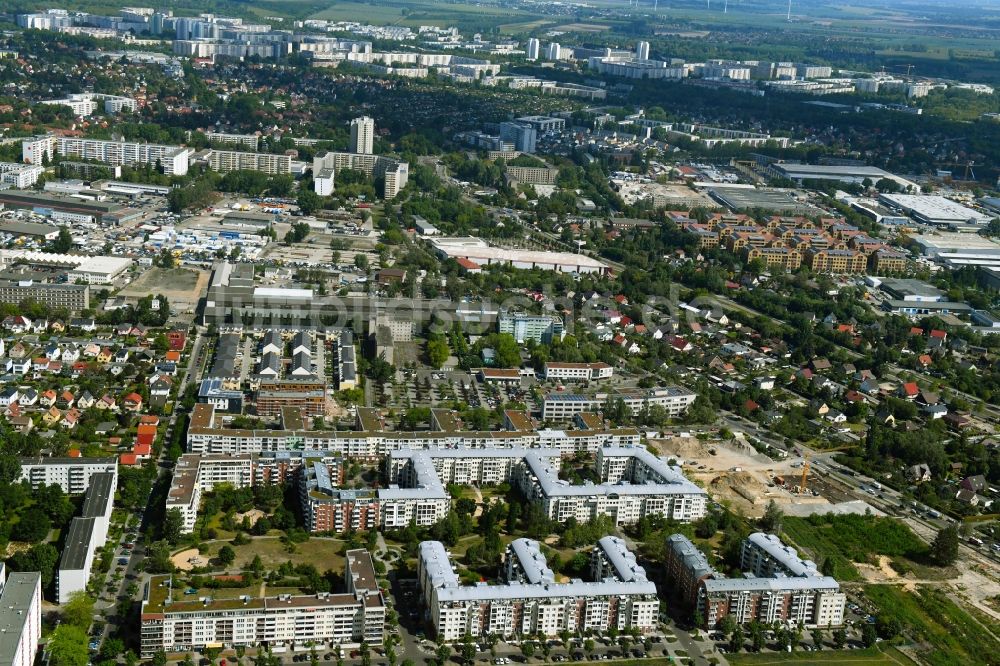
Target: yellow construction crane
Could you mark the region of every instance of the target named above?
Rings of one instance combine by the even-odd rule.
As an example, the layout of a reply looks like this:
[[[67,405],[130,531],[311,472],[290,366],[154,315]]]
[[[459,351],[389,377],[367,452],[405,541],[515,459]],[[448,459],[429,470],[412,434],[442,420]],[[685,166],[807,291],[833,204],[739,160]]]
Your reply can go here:
[[[808,474],[810,469],[811,451],[804,451],[803,456],[803,467],[800,479],[799,492],[803,494],[807,491]],[[831,453],[843,451],[856,448],[856,445],[845,445],[839,447],[817,451],[817,453]]]

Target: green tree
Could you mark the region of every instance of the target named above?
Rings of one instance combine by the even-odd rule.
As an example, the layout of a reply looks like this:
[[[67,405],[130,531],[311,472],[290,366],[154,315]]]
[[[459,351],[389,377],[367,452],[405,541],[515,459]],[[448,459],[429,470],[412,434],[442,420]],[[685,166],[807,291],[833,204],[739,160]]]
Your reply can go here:
[[[71,232],[68,226],[60,226],[58,236],[48,244],[48,251],[56,253],[64,254],[69,252],[73,249],[74,245]]]
[[[476,652],[476,646],[470,633],[466,633],[463,639],[461,651],[461,654],[464,664],[472,664],[475,662]]]
[[[865,623],[862,630],[862,636],[861,636],[863,645],[867,648],[871,647],[876,644],[877,634],[874,625],[867,623]]]
[[[743,650],[745,638],[744,632],[741,626],[737,625],[733,631],[729,643],[730,651],[737,654]]]
[[[766,507],[765,513],[759,522],[761,529],[773,533],[780,531],[782,522],[784,515],[780,508],[774,500],[771,500]]]
[[[523,641],[521,645],[521,650],[522,654],[526,659],[530,659],[534,655],[535,651],[535,644],[531,641]]]
[[[441,368],[449,358],[450,354],[450,350],[446,342],[442,339],[432,339],[427,344],[427,353],[429,362],[433,368]]]
[[[822,630],[818,628],[811,629],[811,638],[814,645],[816,649],[822,649],[823,645],[823,634]]]
[[[931,554],[934,561],[940,566],[947,566],[952,564],[957,560],[959,545],[959,537],[957,527],[950,525],[939,531],[931,546]]]
[[[87,595],[85,591],[78,591],[71,594],[69,601],[62,608],[62,622],[87,631],[91,624],[94,611],[94,599]]]
[[[84,630],[76,626],[68,624],[61,624],[53,632],[48,642],[47,647],[50,657],[50,666],[85,666],[89,663],[88,642],[88,636]]]
[[[304,215],[311,215],[321,209],[322,205],[322,198],[311,189],[306,188],[299,191],[297,198],[297,204]]]
[[[436,653],[438,663],[442,666],[446,663],[451,655],[451,647],[447,644],[442,644],[438,646]]]
[[[232,547],[227,544],[222,546],[219,551],[217,556],[220,563],[224,566],[230,566],[235,560],[236,554]]]
[[[847,635],[846,630],[842,628],[838,628],[838,629],[834,631],[833,638],[835,648],[839,650],[843,649],[846,645],[847,641]]]
[[[182,534],[183,522],[183,517],[179,509],[172,508],[166,512],[163,525],[163,533],[164,537],[170,544],[175,545],[179,542]]]

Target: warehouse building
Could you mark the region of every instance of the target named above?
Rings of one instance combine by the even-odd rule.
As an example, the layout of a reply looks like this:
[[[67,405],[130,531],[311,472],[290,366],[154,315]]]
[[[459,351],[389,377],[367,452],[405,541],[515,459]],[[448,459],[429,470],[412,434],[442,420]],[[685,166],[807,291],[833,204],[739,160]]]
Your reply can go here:
[[[942,196],[932,195],[888,194],[879,194],[879,201],[886,206],[903,212],[919,223],[941,227],[964,226],[970,225],[975,226],[988,224],[994,217],[980,212]]]
[[[873,185],[884,178],[897,183],[903,191],[920,192],[920,186],[914,182],[888,172],[876,167],[857,165],[847,166],[835,165],[802,164],[796,163],[777,162],[770,165],[767,170],[772,177],[785,178],[794,181],[800,186],[804,180],[826,180],[849,184],[862,185],[866,180]]]
[[[564,252],[512,249],[492,246],[481,239],[474,237],[435,237],[429,241],[439,256],[444,259],[466,259],[480,265],[499,264],[524,269],[535,269],[550,270],[573,274],[594,273],[606,274],[610,272],[610,267],[602,261],[584,254]]]

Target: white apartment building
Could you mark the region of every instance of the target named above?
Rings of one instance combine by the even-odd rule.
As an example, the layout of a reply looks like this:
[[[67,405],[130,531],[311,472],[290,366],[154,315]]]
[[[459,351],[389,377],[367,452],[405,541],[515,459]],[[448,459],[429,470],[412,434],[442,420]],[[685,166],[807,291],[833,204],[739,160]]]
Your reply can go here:
[[[565,421],[580,413],[600,411],[607,405],[619,400],[634,414],[638,414],[643,408],[655,405],[664,408],[670,418],[675,418],[683,415],[697,397],[695,393],[685,388],[673,386],[648,389],[623,389],[612,392],[587,395],[564,393],[554,393],[546,395],[543,400],[542,419],[549,421]]]
[[[193,409],[187,435],[187,452],[201,454],[213,453],[231,455],[272,451],[301,451],[322,452],[348,457],[374,460],[400,449],[453,449],[470,450],[492,448],[556,448],[566,455],[584,451],[594,452],[603,446],[638,446],[640,438],[638,430],[632,428],[602,429],[507,431],[493,431],[415,432],[370,430],[344,431],[285,429],[279,430],[245,430],[224,427],[223,413],[212,404],[200,403]]]
[[[34,185],[45,170],[43,166],[39,165],[15,163],[0,163],[0,183],[7,184],[19,189],[25,189]]]
[[[260,171],[272,175],[291,173],[291,159],[290,155],[263,153],[257,153],[234,151],[211,150],[207,157],[209,165],[212,169],[221,173],[240,170]]]
[[[4,582],[4,567],[0,563],[0,635],[0,664],[7,666],[33,666],[41,637],[42,622],[41,613],[41,574],[37,572],[24,572],[12,573]]]
[[[566,583],[556,583],[537,542],[527,539],[517,539],[508,546],[505,557],[505,581],[495,585],[462,586],[456,575],[447,552],[441,542],[429,541],[420,543],[418,563],[418,581],[430,620],[438,637],[445,641],[461,640],[467,633],[476,638],[489,635],[508,636],[541,634],[548,637],[557,636],[563,631],[576,632],[638,629],[642,633],[652,632],[657,625],[659,608],[655,585],[648,579],[622,541],[614,537],[605,537],[593,548],[591,573],[594,583],[576,580]]]
[[[253,460],[249,454],[235,455],[211,454],[185,454],[180,457],[175,466],[166,504],[166,510],[177,509],[182,517],[182,533],[191,533],[194,529],[201,497],[204,492],[208,492],[223,483],[229,484],[238,489],[249,487],[253,484]]]
[[[614,373],[614,367],[602,362],[586,363],[545,362],[543,379],[549,380],[570,381],[593,381],[610,379]]]
[[[260,137],[255,134],[238,134],[208,131],[210,132],[205,132],[205,136],[209,141],[226,145],[243,145],[256,151],[258,149]]]
[[[73,518],[66,536],[57,571],[57,595],[58,603],[66,603],[75,592],[85,590],[90,577],[96,551],[106,543],[112,514],[114,497],[117,486],[117,472],[102,472],[93,475],[86,493],[81,516]]]
[[[179,590],[174,589],[168,576],[155,576],[146,583],[141,614],[141,657],[150,659],[157,651],[182,652],[213,646],[228,648],[267,645],[273,649],[284,649],[292,645],[315,644],[319,650],[339,645],[349,649],[364,642],[371,646],[383,644],[386,605],[379,589],[370,554],[362,550],[347,551],[345,570],[346,594],[284,595],[265,597],[246,596],[233,600],[216,600],[210,597],[189,599]]]
[[[730,616],[740,624],[756,620],[766,623],[779,622],[810,627],[834,627],[843,625],[846,602],[846,596],[835,579],[821,574],[813,562],[799,558],[795,550],[785,545],[774,535],[754,532],[744,541],[741,550],[741,568],[746,573],[745,577],[733,579],[718,577],[702,580],[698,590],[698,613],[703,616],[709,627],[713,627],[725,617]]]
[[[88,490],[95,475],[103,473],[112,473],[117,483],[117,458],[77,458],[42,457],[38,458],[20,458],[21,472],[20,480],[29,482],[34,490],[41,485],[59,485],[65,493],[71,495],[84,493]]]
[[[96,549],[100,544],[95,537],[95,519],[78,517],[72,520],[66,536],[57,574],[57,602],[61,604],[68,602],[74,593],[85,590],[91,574]]]
[[[540,52],[540,41],[536,38],[530,38],[527,43],[526,56],[527,59],[533,61],[538,60]]]
[[[321,196],[333,195],[336,170],[347,169],[360,170],[370,177],[384,178],[384,187],[383,198],[392,200],[408,182],[408,163],[388,157],[368,154],[337,152],[323,152],[316,155],[313,162],[314,191]]]
[[[70,95],[64,99],[46,100],[38,102],[42,104],[68,106],[76,116],[86,117],[91,115],[97,110],[99,103],[103,102],[103,109],[108,113],[135,112],[138,106],[135,99],[128,97],[94,93],[81,93]]]
[[[122,141],[109,141],[71,137],[59,137],[48,135],[26,140],[22,143],[22,158],[25,163],[34,164],[41,164],[45,154],[50,158],[57,153],[64,158],[93,160],[113,166],[141,164],[146,165],[160,164],[167,175],[183,175],[187,173],[191,150],[185,147]]]
[[[375,128],[374,120],[370,117],[365,116],[351,120],[350,127],[350,148],[351,152],[359,154],[372,154]]]
[[[679,468],[674,467],[640,447],[617,448],[609,447],[598,450],[595,466],[601,477],[601,484],[569,485],[558,478],[558,466],[531,451],[524,458],[525,463],[514,480],[529,499],[539,502],[548,518],[562,523],[573,517],[580,523],[603,515],[611,517],[617,525],[633,524],[646,515],[657,515],[682,522],[691,522],[701,519],[706,514],[708,497],[705,491],[684,477]]]

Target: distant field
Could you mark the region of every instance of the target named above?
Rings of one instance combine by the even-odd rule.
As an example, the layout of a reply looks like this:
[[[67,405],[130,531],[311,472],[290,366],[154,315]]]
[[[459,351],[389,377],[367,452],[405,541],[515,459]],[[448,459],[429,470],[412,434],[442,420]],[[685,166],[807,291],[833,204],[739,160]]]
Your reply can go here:
[[[312,14],[312,18],[339,21],[355,20],[375,24],[390,24],[414,27],[420,25],[456,26],[466,31],[475,31],[507,25],[537,21],[540,16],[520,10],[500,6],[442,2],[434,0],[403,0],[370,4],[359,2],[330,2],[320,3],[321,8]]]
[[[571,23],[554,27],[553,30],[556,30],[570,32],[599,32],[607,30],[611,28],[611,26],[607,24],[589,23]]]

